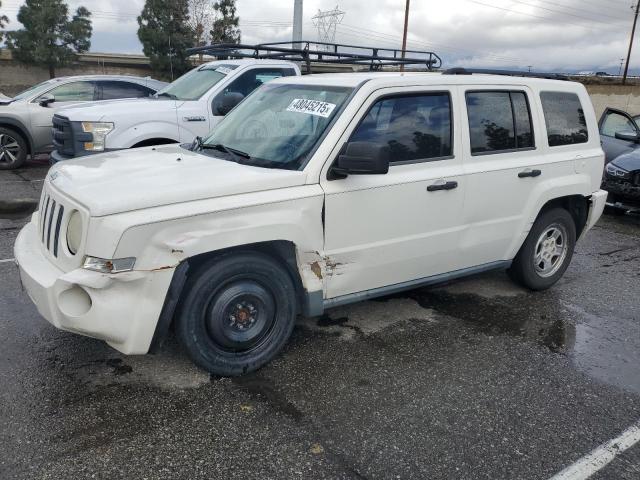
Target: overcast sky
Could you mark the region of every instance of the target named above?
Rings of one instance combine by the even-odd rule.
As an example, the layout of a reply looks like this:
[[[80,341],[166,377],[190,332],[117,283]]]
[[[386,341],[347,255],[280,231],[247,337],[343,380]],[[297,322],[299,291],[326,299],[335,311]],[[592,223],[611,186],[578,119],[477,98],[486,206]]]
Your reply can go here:
[[[617,74],[621,59],[626,55],[633,14],[630,0],[412,0],[409,27],[409,47],[415,49],[430,49],[442,56],[444,66],[464,65],[468,66],[526,68],[530,65],[536,70],[577,71],[606,71]],[[342,0],[338,5],[346,14],[337,29],[336,41],[355,44],[400,47],[405,0]],[[145,0],[78,1],[72,0],[68,3],[73,7],[83,5],[93,12],[93,34],[91,51],[99,52],[140,53],[141,47],[136,34],[138,26],[136,20]],[[293,0],[237,0],[243,43],[253,43],[291,39]],[[311,19],[319,9],[329,10],[337,6],[333,1],[305,0],[304,11],[303,38],[315,40],[319,37]],[[9,29],[18,26],[15,16],[22,0],[3,0],[0,10],[11,19]],[[632,71],[640,73],[640,53],[633,53],[631,59]],[[640,38],[634,51],[640,50]]]

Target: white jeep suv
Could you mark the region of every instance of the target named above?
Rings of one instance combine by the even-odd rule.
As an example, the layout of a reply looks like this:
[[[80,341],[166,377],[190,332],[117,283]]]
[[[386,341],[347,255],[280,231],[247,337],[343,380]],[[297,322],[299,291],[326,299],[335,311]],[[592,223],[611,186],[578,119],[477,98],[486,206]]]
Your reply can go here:
[[[15,241],[15,256],[24,286],[42,315],[58,328],[102,339],[126,354],[143,354],[158,347],[171,324],[194,362],[217,375],[237,375],[257,369],[275,356],[290,336],[297,315],[319,315],[327,308],[493,269],[506,269],[514,280],[533,290],[546,289],[559,280],[570,263],[576,242],[599,219],[607,196],[600,188],[603,160],[595,114],[584,86],[572,82],[490,75],[367,73],[315,75],[277,79],[257,90],[229,114],[203,142],[109,153],[53,166],[45,182],[40,207]]]

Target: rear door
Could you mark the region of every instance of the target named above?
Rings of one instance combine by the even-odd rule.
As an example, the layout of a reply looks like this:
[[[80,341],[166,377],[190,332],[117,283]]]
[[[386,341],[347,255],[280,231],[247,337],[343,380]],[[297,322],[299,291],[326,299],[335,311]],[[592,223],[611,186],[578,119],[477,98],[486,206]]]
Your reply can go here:
[[[605,153],[605,162],[607,163],[624,153],[637,149],[639,145],[637,142],[619,139],[615,137],[616,132],[620,132],[640,134],[638,127],[630,115],[623,111],[611,108],[607,108],[602,115],[600,119],[599,125],[602,147]]]
[[[142,85],[130,82],[116,80],[102,81],[97,81],[96,100],[105,100],[129,98],[146,98],[156,92]]]
[[[578,95],[569,91],[537,92],[525,86],[461,87],[463,107],[466,111],[467,122],[463,122],[464,158],[468,187],[465,201],[464,216],[468,227],[461,237],[461,250],[467,264],[480,265],[511,259],[526,235],[528,222],[538,197],[537,190],[550,179],[575,175],[575,161],[579,156],[583,145],[587,150],[588,133],[584,114]]]

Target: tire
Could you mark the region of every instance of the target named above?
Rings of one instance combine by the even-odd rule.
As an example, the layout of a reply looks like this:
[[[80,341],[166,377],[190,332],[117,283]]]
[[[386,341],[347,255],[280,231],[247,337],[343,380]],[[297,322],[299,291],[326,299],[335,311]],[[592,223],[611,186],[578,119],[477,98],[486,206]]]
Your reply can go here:
[[[281,350],[292,333],[296,317],[296,294],[294,284],[287,270],[269,256],[260,253],[242,252],[222,255],[202,266],[186,283],[176,319],[176,335],[195,364],[214,374],[224,376],[236,376],[256,370],[272,360]]]
[[[23,136],[19,133],[11,129],[0,127],[0,170],[7,170],[19,168],[26,162],[28,148],[27,144]]]
[[[508,273],[514,281],[532,290],[544,290],[555,284],[563,275],[570,263],[574,251],[576,239],[576,229],[574,221],[568,211],[562,208],[554,208],[540,214],[534,223],[532,228],[509,269]]]

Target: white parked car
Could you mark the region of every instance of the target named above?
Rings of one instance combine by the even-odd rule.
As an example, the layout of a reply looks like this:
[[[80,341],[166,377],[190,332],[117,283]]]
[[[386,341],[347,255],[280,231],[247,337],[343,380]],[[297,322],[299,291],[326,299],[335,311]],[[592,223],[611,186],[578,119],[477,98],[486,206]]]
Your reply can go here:
[[[296,63],[286,61],[245,59],[217,61],[207,63],[195,68],[159,91],[155,97],[144,100],[103,102],[99,104],[70,108],[60,111],[53,119],[52,137],[55,150],[51,155],[52,163],[67,159],[99,153],[106,151],[182,142],[192,142],[196,136],[206,136],[225,114],[256,88],[269,81],[284,76],[300,75],[300,70]]]
[[[575,243],[600,218],[607,194],[600,187],[604,159],[593,109],[584,86],[571,82],[489,75],[363,73],[280,78],[264,86],[235,108],[202,143],[153,147],[105,154],[53,166],[45,182],[40,207],[15,241],[15,256],[24,286],[41,314],[58,328],[101,339],[125,354],[144,354],[158,346],[171,324],[195,363],[220,375],[239,375],[263,366],[279,352],[292,332],[297,314],[318,315],[328,308],[493,269],[506,269],[517,282],[533,290],[546,289],[560,279],[572,259]]]

